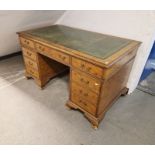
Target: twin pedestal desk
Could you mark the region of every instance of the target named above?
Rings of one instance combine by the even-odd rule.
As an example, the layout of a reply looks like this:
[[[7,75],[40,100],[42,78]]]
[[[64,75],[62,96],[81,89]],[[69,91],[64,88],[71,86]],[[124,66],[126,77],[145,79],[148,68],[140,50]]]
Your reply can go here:
[[[18,33],[22,49],[25,65],[26,72],[25,74],[27,78],[33,78],[35,81],[41,88],[45,86],[48,81],[53,77],[59,74],[65,70],[69,67],[70,69],[70,80],[69,84],[70,88],[70,92],[69,99],[66,105],[71,109],[78,109],[82,111],[86,117],[91,123],[94,128],[98,128],[99,123],[100,123],[109,107],[112,105],[119,96],[127,94],[128,90],[126,87],[127,80],[138,48],[141,42],[102,34],[79,29],[69,27],[61,25],[54,25],[48,27],[40,28],[26,31]]]

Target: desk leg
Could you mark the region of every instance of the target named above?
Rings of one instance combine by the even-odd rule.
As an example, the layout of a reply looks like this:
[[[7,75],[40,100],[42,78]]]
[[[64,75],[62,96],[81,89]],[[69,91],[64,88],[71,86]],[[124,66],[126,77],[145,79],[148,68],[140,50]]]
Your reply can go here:
[[[34,71],[33,72],[37,75],[37,77],[32,74],[31,74],[26,71],[26,72],[25,75],[27,79],[33,78],[37,84],[42,90],[43,88],[51,78],[53,78],[59,74],[60,74],[68,69],[68,67],[58,62],[47,57],[37,53],[36,54],[37,59],[35,63],[37,64],[37,69],[30,68]],[[27,67],[28,68],[30,67],[26,65],[26,69],[27,71]]]
[[[128,93],[129,89],[125,87],[122,91],[121,96],[126,96]]]
[[[89,120],[92,125],[93,130],[94,129],[98,129],[100,120],[101,119],[97,118],[86,111],[82,109],[82,108],[70,101],[68,101],[66,105],[69,110],[72,109],[78,110],[78,109],[83,112],[85,117]]]

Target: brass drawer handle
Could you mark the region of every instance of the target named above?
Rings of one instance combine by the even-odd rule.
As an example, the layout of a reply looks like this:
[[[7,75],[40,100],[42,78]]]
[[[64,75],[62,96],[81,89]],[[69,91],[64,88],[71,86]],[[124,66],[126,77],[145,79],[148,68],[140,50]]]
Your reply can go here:
[[[82,101],[80,98],[79,102],[83,104],[85,106],[87,106],[87,103],[83,102]]]
[[[59,58],[63,60],[67,59],[65,58],[67,57],[60,55],[62,54],[59,54]]]
[[[87,81],[86,84],[89,84],[91,82]]]
[[[23,41],[27,44],[29,44],[29,41],[25,40]]]
[[[91,69],[91,67],[88,67],[87,69],[88,73]]]
[[[88,96],[88,93],[85,93],[84,96]]]
[[[34,71],[30,70],[30,73],[33,74],[34,74]]]
[[[79,93],[80,93],[84,95],[84,96],[88,96],[88,93],[83,93],[83,92],[80,88]]]
[[[80,67],[83,68],[86,66],[83,64],[82,63]]]
[[[87,81],[83,81],[85,80],[82,78],[79,80],[82,82],[86,82],[84,83],[89,84],[91,82]]]
[[[63,58],[62,56],[62,60],[65,60],[66,59],[65,55]]]
[[[82,90],[79,90],[80,93],[82,93]]]
[[[33,63],[29,61],[28,60],[28,64],[32,66],[33,66]]]
[[[95,82],[95,86],[98,86],[100,84],[96,83]]]
[[[45,50],[45,48],[41,46],[39,46],[39,49],[43,51]]]
[[[87,103],[83,102],[84,106],[87,106]]]
[[[82,78],[79,80],[82,82],[85,80]]]
[[[33,55],[31,53],[27,51],[27,55],[29,56]]]
[[[80,103],[82,103],[82,100],[79,100]]]

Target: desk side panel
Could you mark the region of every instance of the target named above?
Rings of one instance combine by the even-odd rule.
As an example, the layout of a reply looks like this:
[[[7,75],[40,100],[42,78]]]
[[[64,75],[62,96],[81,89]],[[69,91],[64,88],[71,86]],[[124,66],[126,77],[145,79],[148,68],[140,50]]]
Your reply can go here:
[[[128,79],[132,66],[134,59],[132,59],[126,64],[115,74],[109,79],[103,82],[100,98],[100,101],[98,107],[97,114],[98,116],[103,115],[113,103],[120,95],[123,95],[124,91],[125,88],[126,90],[126,86]]]

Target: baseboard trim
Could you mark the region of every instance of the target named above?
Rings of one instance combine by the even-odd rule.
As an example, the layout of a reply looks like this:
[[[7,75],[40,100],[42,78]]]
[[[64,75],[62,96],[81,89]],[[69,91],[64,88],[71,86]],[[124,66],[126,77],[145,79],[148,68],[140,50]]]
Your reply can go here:
[[[0,61],[3,60],[16,56],[23,54],[21,53],[23,52],[19,51],[18,52],[10,54],[3,56],[0,57]]]

